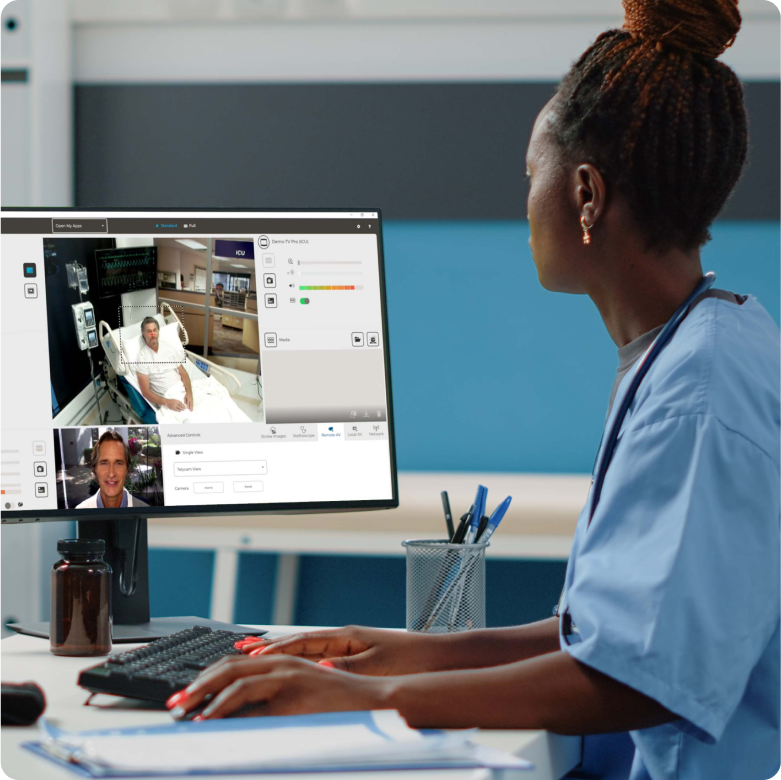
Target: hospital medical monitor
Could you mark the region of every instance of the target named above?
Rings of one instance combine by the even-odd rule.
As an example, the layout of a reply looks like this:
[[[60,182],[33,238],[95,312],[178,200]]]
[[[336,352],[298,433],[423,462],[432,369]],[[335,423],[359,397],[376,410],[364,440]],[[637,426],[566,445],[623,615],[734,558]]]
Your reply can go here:
[[[376,211],[50,211],[2,209],[2,522],[177,515],[221,515],[391,508],[397,502],[380,214]]]

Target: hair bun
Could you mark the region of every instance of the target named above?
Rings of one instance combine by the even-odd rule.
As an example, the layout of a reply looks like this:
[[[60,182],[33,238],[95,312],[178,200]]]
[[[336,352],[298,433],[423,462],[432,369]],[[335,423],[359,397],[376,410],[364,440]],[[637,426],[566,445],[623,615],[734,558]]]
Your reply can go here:
[[[737,0],[623,0],[625,15],[624,29],[636,37],[715,58],[719,57],[733,43],[741,25],[741,16],[737,7]]]

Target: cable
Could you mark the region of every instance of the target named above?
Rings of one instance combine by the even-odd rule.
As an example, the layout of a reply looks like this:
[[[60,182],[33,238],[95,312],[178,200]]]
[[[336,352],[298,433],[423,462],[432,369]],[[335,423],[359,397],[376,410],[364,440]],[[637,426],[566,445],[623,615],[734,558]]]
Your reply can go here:
[[[130,573],[130,585],[127,584],[127,568],[126,563],[127,551],[124,549],[117,549],[117,556],[119,563],[119,588],[122,595],[127,597],[133,595],[136,591],[138,580],[138,565],[140,540],[141,536],[140,532],[141,518],[134,518],[134,538],[129,567]]]

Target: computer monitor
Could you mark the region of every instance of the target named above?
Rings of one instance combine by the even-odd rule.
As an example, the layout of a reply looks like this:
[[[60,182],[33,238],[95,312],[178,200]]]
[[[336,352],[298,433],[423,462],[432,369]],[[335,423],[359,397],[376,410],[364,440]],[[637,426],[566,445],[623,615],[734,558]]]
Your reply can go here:
[[[387,509],[398,506],[381,225],[379,210],[70,210],[2,209],[2,470],[0,474],[2,524],[75,519],[81,536],[105,538],[114,572],[114,623],[138,624],[149,622],[146,523],[148,517],[209,515],[218,526],[223,515]]]

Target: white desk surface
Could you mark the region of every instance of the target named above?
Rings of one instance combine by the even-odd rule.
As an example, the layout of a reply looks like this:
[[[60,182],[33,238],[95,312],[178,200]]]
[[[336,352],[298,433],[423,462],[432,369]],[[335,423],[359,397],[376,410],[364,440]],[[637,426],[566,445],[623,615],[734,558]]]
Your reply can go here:
[[[0,673],[4,682],[35,681],[45,692],[47,703],[45,716],[60,727],[70,730],[167,724],[172,722],[167,711],[145,709],[150,705],[128,699],[97,695],[90,706],[83,706],[89,694],[75,684],[80,669],[101,663],[101,658],[68,658],[55,656],[50,653],[48,640],[18,635],[0,641]],[[481,770],[439,770],[396,772],[350,772],[350,780],[430,780],[434,778],[479,778],[500,777],[504,780],[516,777],[526,780],[557,780],[580,761],[581,740],[577,737],[564,737],[543,731],[478,731],[477,740],[485,744],[523,756],[535,764],[534,771],[492,773]],[[20,743],[37,740],[39,732],[33,727],[3,727],[0,731],[2,740],[0,756],[3,771],[14,780],[72,780],[77,775],[21,748]],[[245,775],[241,777],[261,777],[267,780],[323,780],[337,775],[318,773],[303,774]],[[273,635],[285,635],[301,627],[274,626],[269,628]],[[131,650],[133,645],[115,645],[115,651]],[[223,777],[234,780],[237,775]]]

